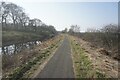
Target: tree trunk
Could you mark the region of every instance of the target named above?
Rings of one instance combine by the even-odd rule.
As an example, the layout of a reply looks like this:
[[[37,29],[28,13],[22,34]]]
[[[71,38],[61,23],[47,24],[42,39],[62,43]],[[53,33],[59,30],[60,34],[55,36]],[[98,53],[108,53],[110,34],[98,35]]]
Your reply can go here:
[[[2,19],[1,24],[2,22],[2,28],[3,26],[3,16],[2,14]]]

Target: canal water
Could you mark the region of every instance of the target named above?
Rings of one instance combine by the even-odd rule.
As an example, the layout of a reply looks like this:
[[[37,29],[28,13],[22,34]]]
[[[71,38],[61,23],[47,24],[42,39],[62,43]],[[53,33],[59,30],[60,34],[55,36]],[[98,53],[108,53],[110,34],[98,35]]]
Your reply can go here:
[[[14,44],[7,46],[0,47],[0,54],[10,54],[8,55],[12,54],[15,54],[20,52],[26,49],[33,49],[34,46],[42,44],[41,43],[41,41],[33,41],[24,43]]]

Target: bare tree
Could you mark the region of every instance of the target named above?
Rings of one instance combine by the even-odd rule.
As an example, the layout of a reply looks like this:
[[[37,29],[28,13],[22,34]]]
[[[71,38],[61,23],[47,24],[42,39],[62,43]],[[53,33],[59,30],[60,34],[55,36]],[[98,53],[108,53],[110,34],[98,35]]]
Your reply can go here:
[[[0,18],[2,19],[0,19],[2,26],[5,24],[5,27],[2,29],[7,30],[13,30],[28,31],[33,31],[38,33],[43,32],[49,32],[53,33],[52,32],[54,33],[55,28],[54,30],[53,26],[49,26],[44,23],[39,19],[38,18],[30,19],[26,13],[25,12],[23,8],[13,3],[0,2]],[[7,24],[9,27],[6,27]],[[49,30],[51,31],[48,31]]]
[[[25,27],[27,24],[29,20],[29,17],[23,12],[21,12],[18,17],[19,18],[19,22],[22,27]]]
[[[85,32],[100,32],[100,30],[93,28],[87,28],[87,31]]]
[[[74,33],[80,33],[80,26],[76,25],[72,25],[69,30],[69,32]]]
[[[118,32],[118,26],[114,24],[110,24],[106,26],[101,29],[101,32],[105,32],[116,33]]]
[[[14,28],[16,24],[20,22],[19,21],[20,13],[23,12],[22,8],[16,5],[17,4],[9,3],[7,7],[8,7],[9,11],[9,14],[12,19]]]
[[[67,33],[67,30],[69,29],[66,28],[61,32],[66,33]]]
[[[2,26],[3,27],[4,23],[6,27],[7,22],[6,24],[8,14],[9,14],[8,6],[5,2],[1,2],[0,7],[0,13]]]

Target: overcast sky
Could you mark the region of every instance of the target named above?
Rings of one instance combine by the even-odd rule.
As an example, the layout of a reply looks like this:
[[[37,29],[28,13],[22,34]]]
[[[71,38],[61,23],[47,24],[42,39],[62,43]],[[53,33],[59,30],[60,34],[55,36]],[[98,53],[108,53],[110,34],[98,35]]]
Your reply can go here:
[[[29,16],[31,18],[38,18],[43,22],[49,25],[53,25],[58,30],[62,30],[66,27],[69,28],[71,24],[72,25],[76,25],[76,24],[80,26],[81,27],[81,31],[85,31],[86,29],[91,27],[96,28],[100,28],[105,25],[110,24],[117,24],[118,16],[118,3],[116,2],[96,2],[93,0],[92,0],[93,2],[86,2],[68,2],[69,1],[66,2],[55,2],[54,0],[50,0],[48,3],[47,0],[43,1],[45,2],[34,0],[1,0],[3,1],[7,1],[12,2],[24,8],[26,12]],[[114,0],[107,0],[109,1],[113,1]],[[68,0],[71,1],[73,0]],[[117,0],[116,0],[115,1],[119,1]]]

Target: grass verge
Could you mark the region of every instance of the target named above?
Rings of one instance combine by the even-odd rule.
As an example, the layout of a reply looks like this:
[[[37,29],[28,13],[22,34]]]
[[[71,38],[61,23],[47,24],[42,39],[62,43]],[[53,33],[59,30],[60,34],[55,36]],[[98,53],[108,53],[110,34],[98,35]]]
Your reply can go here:
[[[71,36],[70,35],[70,39],[72,51],[73,65],[74,67],[75,77],[79,79],[84,78],[105,78],[105,74],[102,73],[98,70],[94,68],[91,61],[87,55],[86,53],[85,55],[85,51],[81,48],[81,45],[77,42],[79,41],[75,40],[75,37]]]
[[[24,64],[17,68],[12,71],[13,72],[9,74],[6,78],[10,78],[10,80],[22,80],[22,78],[25,78],[23,76],[27,75],[28,78],[30,74],[31,74],[33,73],[28,70],[32,70],[30,69],[36,66],[35,65],[39,64],[39,66],[42,62],[43,61],[47,58],[48,58],[48,56],[52,54],[52,50],[53,51],[58,47],[60,42],[61,42],[62,39],[60,39],[62,38],[58,39],[47,48],[41,52],[37,52],[40,53],[36,56],[38,57],[34,57],[31,59],[25,64]],[[36,70],[35,68],[33,69]]]

